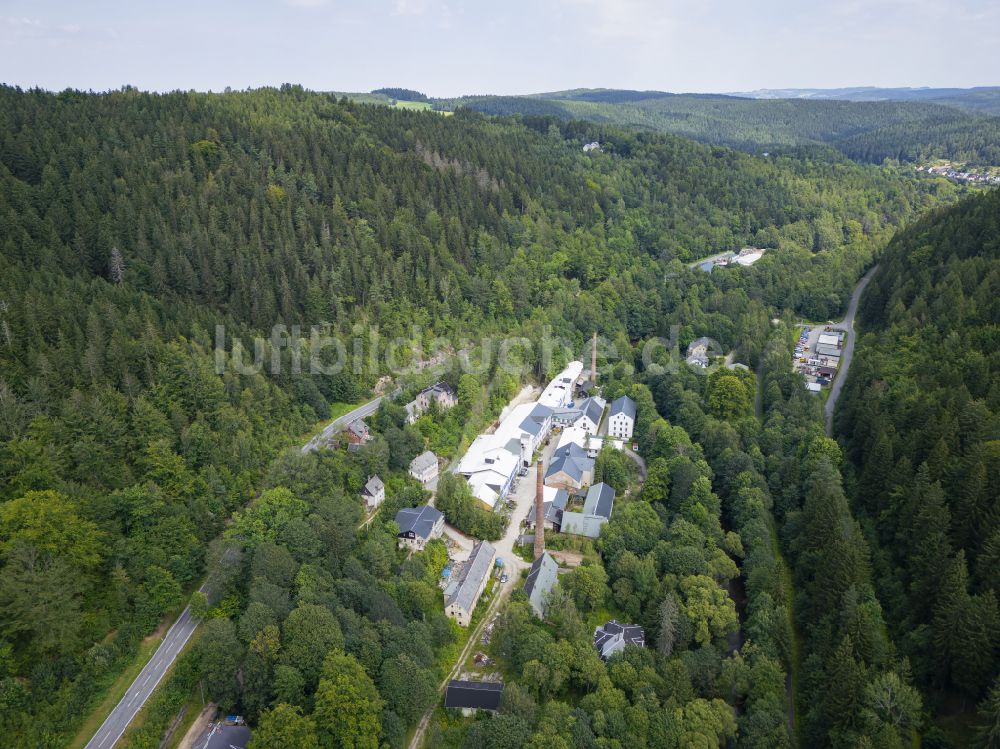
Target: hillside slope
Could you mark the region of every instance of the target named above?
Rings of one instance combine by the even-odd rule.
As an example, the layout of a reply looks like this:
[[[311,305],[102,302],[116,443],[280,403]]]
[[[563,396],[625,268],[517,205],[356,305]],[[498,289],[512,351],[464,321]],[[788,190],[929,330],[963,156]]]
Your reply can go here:
[[[326,378],[292,371],[286,331],[260,349],[262,362],[278,348],[281,371],[234,368],[233,338],[269,337],[274,325],[302,325],[302,361],[310,362],[309,325],[320,325],[349,351],[373,329],[385,340],[476,337],[481,334],[524,334],[536,342],[547,328],[578,346],[595,329],[626,344],[679,329],[683,344],[710,331],[728,349],[759,352],[775,312],[824,317],[840,308],[852,283],[899,225],[959,194],[953,185],[835,159],[759,158],[678,138],[576,122],[492,120],[470,111],[450,117],[355,104],[290,86],[230,94],[148,94],[129,89],[102,95],[0,89],[0,661],[1,733],[13,746],[63,745],[88,706],[166,612],[178,606],[204,570],[208,544],[268,481],[275,490],[258,511],[289,522],[266,537],[258,582],[240,566],[220,604],[219,651],[236,652],[231,620],[252,597],[273,610],[261,627],[283,623],[293,600],[344,612],[345,632],[369,631],[380,621],[381,644],[413,641],[421,668],[448,642],[420,587],[399,611],[384,589],[398,595],[392,538],[365,545],[352,531],[361,512],[357,493],[368,475],[401,471],[431,437],[386,419],[372,451],[273,467],[274,457],[338,403],[354,402],[394,368],[377,356]],[[752,242],[774,250],[752,269],[706,275],[683,262]],[[499,408],[513,379],[490,368],[470,388]],[[287,572],[290,551],[275,552],[268,544],[279,539],[310,564],[300,579]],[[583,154],[580,145],[597,137],[609,144],[607,153]],[[529,353],[526,371],[546,375],[545,365]],[[215,352],[216,325],[225,325],[226,344]],[[295,696],[294,675],[284,671],[286,694]]]
[[[924,218],[891,241],[861,305],[863,335],[846,387],[837,426],[857,474],[854,505],[870,523],[870,532],[882,549],[876,560],[881,597],[897,640],[923,686],[940,694],[956,693],[974,702],[983,698],[1000,670],[1000,614],[997,607],[1000,577],[1000,317],[1000,191],[994,191]]]
[[[813,99],[753,99],[716,95],[681,95],[656,92],[601,90],[581,90],[522,97],[468,97],[447,101],[448,107],[462,106],[491,114],[547,115],[626,125],[682,135],[705,142],[721,144],[755,152],[782,147],[806,146],[831,146],[855,161],[878,164],[887,159],[920,163],[936,157],[990,165],[1000,164],[1000,119],[982,114],[974,114],[941,104],[919,101],[868,101],[862,102]]]

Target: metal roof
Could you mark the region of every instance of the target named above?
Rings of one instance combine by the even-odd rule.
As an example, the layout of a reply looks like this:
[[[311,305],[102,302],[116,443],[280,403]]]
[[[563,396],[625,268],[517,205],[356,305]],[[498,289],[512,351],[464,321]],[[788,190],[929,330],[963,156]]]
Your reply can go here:
[[[532,607],[540,618],[544,617],[548,597],[557,580],[558,570],[558,563],[545,551],[531,566],[524,586],[524,590]]]
[[[619,413],[623,413],[630,418],[634,420],[636,416],[636,402],[627,396],[622,396],[611,403],[609,416],[613,416]]]
[[[428,504],[417,508],[405,508],[396,513],[395,521],[400,528],[400,534],[412,532],[417,536],[424,539],[429,538],[434,526],[443,516],[440,511]]]
[[[583,511],[585,515],[589,515],[603,517],[610,520],[615,496],[615,490],[604,482],[600,482],[591,486],[588,491],[584,504]]]
[[[445,708],[465,708],[495,710],[499,709],[504,686],[503,682],[481,682],[458,680],[450,680],[446,689],[445,702]]]
[[[489,541],[480,541],[473,549],[469,559],[461,572],[457,583],[453,583],[453,587],[450,594],[446,596],[445,603],[446,607],[457,604],[470,614],[475,605],[483,580],[491,571],[495,555],[495,548]]]

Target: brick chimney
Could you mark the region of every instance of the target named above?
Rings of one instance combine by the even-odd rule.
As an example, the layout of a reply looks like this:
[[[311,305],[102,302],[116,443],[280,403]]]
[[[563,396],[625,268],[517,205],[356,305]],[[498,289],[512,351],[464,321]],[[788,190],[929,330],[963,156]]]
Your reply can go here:
[[[537,560],[544,552],[544,505],[543,482],[543,462],[540,458],[537,463],[536,482],[535,515],[534,550],[534,558]]]
[[[592,384],[596,385],[597,348],[597,331],[595,330],[593,334],[592,345],[591,370],[591,380]]]

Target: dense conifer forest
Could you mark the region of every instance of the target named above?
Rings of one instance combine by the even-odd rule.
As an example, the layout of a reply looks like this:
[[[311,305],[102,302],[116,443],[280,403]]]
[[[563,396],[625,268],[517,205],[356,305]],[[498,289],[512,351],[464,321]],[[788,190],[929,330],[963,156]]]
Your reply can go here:
[[[426,491],[405,473],[409,460],[428,446],[447,458],[497,415],[522,384],[493,366],[473,375],[446,368],[460,405],[407,424],[400,402],[386,402],[369,421],[376,438],[359,451],[299,449],[319,421],[369,396],[387,367],[365,355],[364,366],[321,377],[292,371],[288,346],[264,345],[285,366],[241,374],[231,340],[270,335],[273,325],[319,326],[350,349],[359,330],[424,343],[434,336],[522,335],[536,343],[547,330],[581,349],[595,328],[620,352],[602,384],[608,397],[629,393],[639,405],[637,438],[649,469],[644,484],[606,455],[599,470],[628,495],[580,568],[565,577],[558,617],[539,624],[517,595],[499,622],[493,650],[510,684],[500,713],[467,721],[439,714],[428,734],[434,746],[654,747],[719,746],[906,746],[927,727],[920,687],[959,691],[978,701],[995,677],[991,658],[976,672],[929,644],[967,609],[979,617],[962,642],[995,645],[989,526],[995,489],[995,271],[981,251],[997,213],[995,196],[934,215],[892,244],[864,306],[866,330],[842,420],[851,426],[846,455],[823,432],[821,409],[789,367],[793,318],[828,319],[842,312],[854,284],[899,228],[963,195],[949,182],[804,151],[764,158],[667,135],[547,117],[495,118],[464,110],[451,116],[368,105],[287,86],[227,94],[0,90],[0,731],[14,746],[63,747],[163,617],[190,600],[205,624],[125,743],[155,748],[180,708],[202,690],[223,709],[240,711],[255,729],[254,747],[404,746],[460,647],[461,631],[444,616],[437,581],[447,558],[441,543],[409,556],[396,550],[394,511],[425,502]],[[911,583],[879,534],[892,526],[913,539],[901,516],[875,526],[871,519],[914,500],[952,516],[949,544],[933,543],[957,585],[931,610],[911,611]],[[761,373],[644,370],[641,344],[674,329],[680,347],[705,334]],[[647,649],[602,663],[590,643],[594,619],[611,614],[636,620],[649,632]],[[770,249],[755,266],[704,273],[689,264],[703,256],[750,245]],[[897,367],[901,405],[888,412],[866,406],[869,374]],[[920,378],[942,371],[936,432],[916,424]],[[386,506],[367,526],[357,493],[373,473],[386,478]],[[473,534],[496,536],[495,517],[472,516],[453,495],[447,510]],[[913,347],[913,370],[875,359],[902,341]],[[531,350],[526,377],[543,383],[556,367]],[[894,472],[864,470],[867,453],[889,455]],[[956,330],[928,331],[923,317],[938,309]],[[892,324],[911,331],[874,345],[880,327]],[[190,595],[211,570],[212,600]],[[913,486],[888,484],[924,463]],[[217,324],[226,326],[226,346],[215,351]],[[604,152],[582,152],[595,139]]]
[[[1000,718],[997,683],[1000,616],[997,605],[1000,544],[1000,417],[1000,305],[1000,193],[993,192],[926,217],[890,243],[860,308],[865,332],[848,384],[838,426],[846,444],[852,500],[873,548],[872,566],[879,582],[878,593],[900,652],[907,657],[917,682],[933,697],[934,707],[948,714],[962,701],[974,703],[990,698],[983,711],[995,746]]]

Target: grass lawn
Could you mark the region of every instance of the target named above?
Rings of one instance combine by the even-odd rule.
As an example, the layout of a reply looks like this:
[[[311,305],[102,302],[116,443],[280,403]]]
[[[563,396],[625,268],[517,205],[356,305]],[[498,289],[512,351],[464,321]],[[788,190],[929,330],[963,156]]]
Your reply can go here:
[[[156,634],[145,639],[141,644],[138,652],[129,665],[108,688],[103,699],[88,715],[74,739],[68,746],[69,749],[82,749],[98,730],[103,722],[122,698],[129,687],[147,663],[162,640],[169,627],[161,627]]]
[[[354,409],[370,401],[373,396],[367,396],[356,403],[336,403],[330,404],[330,416],[316,423],[311,430],[303,434],[296,440],[296,444],[304,444],[320,433],[332,421],[344,415]]]
[[[419,110],[430,110],[432,105],[428,102],[397,100],[394,106],[397,108]]]
[[[143,727],[148,717],[150,709],[161,695],[163,689],[173,675],[177,660],[192,649],[200,638],[203,630],[199,627],[194,632],[165,673],[159,684],[136,715],[120,740],[122,746],[127,747],[134,733]],[[186,704],[190,705],[197,695],[198,706],[193,708],[195,718],[200,711],[201,707],[200,690],[196,690]],[[181,738],[186,729],[177,728]],[[163,730],[167,729],[165,724]]]

